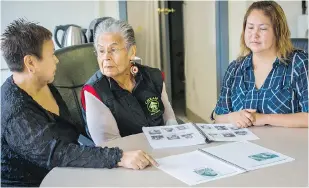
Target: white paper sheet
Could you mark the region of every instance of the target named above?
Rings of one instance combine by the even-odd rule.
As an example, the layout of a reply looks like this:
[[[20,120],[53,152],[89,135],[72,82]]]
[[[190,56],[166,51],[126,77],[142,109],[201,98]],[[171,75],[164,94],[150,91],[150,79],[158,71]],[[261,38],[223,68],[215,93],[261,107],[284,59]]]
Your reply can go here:
[[[203,144],[205,143],[205,139],[191,123],[186,123],[188,124],[172,125],[167,126],[147,127],[143,127],[143,131],[150,144],[154,149],[172,147],[190,146],[191,145]]]
[[[217,141],[236,141],[251,140],[255,140],[259,139],[257,136],[248,129],[246,128],[239,128],[231,124],[205,124],[197,123],[196,125],[208,136],[210,140]]]
[[[245,141],[240,141],[242,142],[237,142],[220,145],[220,146],[205,148],[203,150],[225,160],[233,163],[247,170],[253,170],[266,167],[288,162],[293,161],[294,159],[285,155],[252,143]]]
[[[195,185],[201,183],[215,180],[235,175],[236,175],[245,171],[226,164],[207,155],[199,151],[193,151],[193,152],[177,155],[170,156],[164,158],[156,159],[159,165],[158,168],[176,178],[180,180],[189,185]]]

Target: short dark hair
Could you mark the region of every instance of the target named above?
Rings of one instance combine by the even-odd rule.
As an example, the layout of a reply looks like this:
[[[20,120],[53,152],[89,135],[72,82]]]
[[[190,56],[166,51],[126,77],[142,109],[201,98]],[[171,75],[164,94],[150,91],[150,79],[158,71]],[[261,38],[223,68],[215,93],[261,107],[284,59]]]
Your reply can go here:
[[[7,27],[2,35],[1,40],[1,49],[3,53],[3,56],[11,72],[22,72],[24,69],[24,63],[23,58],[27,55],[35,55],[38,59],[42,59],[42,50],[44,41],[52,39],[52,33],[47,29],[41,26],[37,25],[37,23],[30,22],[23,19],[17,19],[11,23]]]

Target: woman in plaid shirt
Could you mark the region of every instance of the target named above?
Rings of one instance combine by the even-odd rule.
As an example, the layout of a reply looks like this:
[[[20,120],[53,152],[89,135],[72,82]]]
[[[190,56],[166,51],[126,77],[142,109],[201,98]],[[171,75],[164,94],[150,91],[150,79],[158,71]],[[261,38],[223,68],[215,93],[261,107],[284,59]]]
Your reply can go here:
[[[252,4],[249,8],[244,18],[242,35],[241,36],[241,53],[237,60],[233,61],[229,66],[224,77],[223,83],[219,99],[213,113],[212,118],[217,123],[231,123],[241,127],[248,127],[254,125],[262,126],[267,125],[290,127],[308,127],[308,53],[294,48],[290,39],[290,33],[283,9],[275,2],[270,1],[259,1]]]

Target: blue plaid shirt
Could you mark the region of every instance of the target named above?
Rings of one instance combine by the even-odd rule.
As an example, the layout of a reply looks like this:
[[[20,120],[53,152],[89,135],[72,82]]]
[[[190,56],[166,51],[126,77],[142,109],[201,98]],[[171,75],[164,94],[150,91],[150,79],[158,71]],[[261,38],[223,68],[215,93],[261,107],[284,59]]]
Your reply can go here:
[[[269,114],[273,113],[282,114],[301,112],[308,112],[308,53],[303,51],[298,50],[293,52],[289,58],[288,64],[281,63],[277,57],[276,61],[273,64],[273,68],[267,77],[264,83],[260,89],[256,89],[254,73],[252,61],[252,54],[248,55],[240,62],[233,61],[229,66],[224,77],[223,84],[221,90],[220,96],[214,111],[218,115],[227,114],[231,112],[239,111],[243,109],[256,109],[258,113]]]

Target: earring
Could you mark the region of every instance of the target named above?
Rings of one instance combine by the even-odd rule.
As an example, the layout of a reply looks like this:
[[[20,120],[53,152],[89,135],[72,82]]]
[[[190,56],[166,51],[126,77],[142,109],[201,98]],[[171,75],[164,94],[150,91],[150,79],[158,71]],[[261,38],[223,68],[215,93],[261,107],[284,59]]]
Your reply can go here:
[[[135,76],[138,72],[139,71],[137,66],[136,66],[134,61],[131,60],[130,63],[131,61],[131,66],[130,71],[133,76]]]

